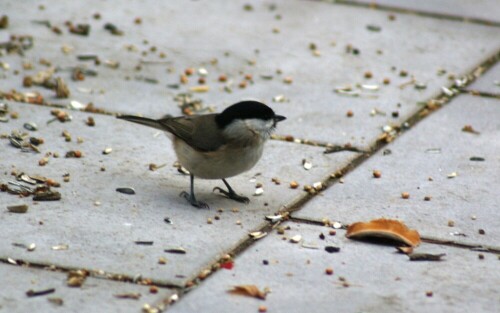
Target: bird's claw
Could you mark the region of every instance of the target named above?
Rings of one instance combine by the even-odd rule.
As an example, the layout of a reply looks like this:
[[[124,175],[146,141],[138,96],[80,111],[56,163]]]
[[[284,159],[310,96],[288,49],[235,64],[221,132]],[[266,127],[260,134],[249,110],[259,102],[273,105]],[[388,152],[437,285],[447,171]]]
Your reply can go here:
[[[207,203],[199,201],[197,201],[193,195],[184,191],[180,193],[180,196],[184,197],[191,205],[200,209],[209,209],[209,207]]]
[[[242,196],[239,195],[234,192],[229,192],[219,187],[214,187],[213,192],[217,191],[221,193],[227,197],[227,198],[243,203],[248,204],[250,201],[248,197]]]

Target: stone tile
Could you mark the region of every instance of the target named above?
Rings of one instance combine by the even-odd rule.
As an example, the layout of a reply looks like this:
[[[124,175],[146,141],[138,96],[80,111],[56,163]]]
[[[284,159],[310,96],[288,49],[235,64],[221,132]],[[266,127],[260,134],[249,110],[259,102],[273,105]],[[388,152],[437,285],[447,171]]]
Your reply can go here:
[[[417,1],[391,0],[341,0],[344,2],[374,4],[389,6],[393,6],[393,7],[439,14],[460,16],[466,18],[471,18],[482,19],[494,22],[500,22],[500,11],[498,4],[495,0],[480,0],[476,1],[458,0],[440,0],[436,1],[431,0]]]
[[[199,312],[207,307],[212,311],[237,312],[257,312],[260,305],[266,306],[268,312],[307,312],[313,308],[314,312],[411,312],[495,312],[500,304],[498,286],[500,279],[497,255],[485,254],[481,261],[477,253],[463,249],[425,244],[417,249],[433,253],[447,253],[442,262],[412,262],[404,255],[396,253],[393,247],[353,241],[345,238],[345,231],[339,229],[336,236],[328,236],[329,228],[304,224],[286,223],[292,228],[285,233],[286,239],[300,233],[304,243],[317,245],[319,250],[307,249],[300,245],[292,243],[273,232],[236,258],[234,268],[230,270],[221,270],[175,304],[169,312]],[[265,301],[227,293],[234,285],[255,284],[261,289],[268,287],[271,291]],[[329,254],[324,250],[324,246],[333,244],[341,248],[339,253]],[[330,276],[324,273],[329,266],[335,273]],[[320,232],[326,235],[325,241],[319,239]],[[263,260],[267,260],[270,265],[263,265]],[[432,296],[427,296],[426,292],[432,292]],[[349,287],[343,286],[344,281]]]
[[[388,13],[320,2],[278,1],[271,5],[265,1],[252,3],[253,11],[244,11],[244,2],[211,1],[207,3],[191,1],[180,7],[174,3],[146,3],[135,1],[118,8],[112,3],[93,2],[64,4],[66,14],[60,15],[60,3],[54,1],[41,12],[35,3],[12,2],[5,4],[12,21],[9,33],[33,34],[36,39],[35,48],[26,52],[26,59],[36,61],[43,57],[63,69],[77,65],[84,65],[99,72],[97,77],[87,77],[83,82],[71,82],[68,70],[56,73],[68,81],[72,94],[71,98],[85,104],[91,102],[98,107],[113,111],[141,114],[158,117],[168,113],[178,115],[180,110],[171,98],[197,84],[198,76],[192,77],[189,83],[177,90],[166,88],[167,84],[178,83],[180,74],[188,67],[208,69],[207,84],[212,88],[209,92],[199,95],[206,105],[220,109],[243,98],[258,98],[267,102],[277,95],[284,95],[290,102],[271,104],[289,118],[280,129],[280,133],[339,144],[351,143],[364,148],[371,146],[385,124],[400,124],[420,107],[418,103],[437,95],[442,85],[449,85],[448,74],[463,75],[500,48],[495,27],[401,14],[393,21],[388,20]],[[46,68],[36,63],[34,70],[26,72],[21,68],[21,57],[10,56],[4,60],[12,67],[4,75],[2,91],[12,88],[21,89],[22,77]],[[356,98],[342,96],[332,92],[335,87],[358,84],[380,85],[380,91],[362,90],[363,96]],[[95,52],[101,60],[113,59],[121,62],[118,70],[76,60],[76,55]],[[67,20],[90,24],[92,28],[89,38],[67,34],[63,22]],[[47,19],[64,29],[64,35],[55,35],[43,26],[28,21]],[[113,36],[102,28],[106,22],[114,23],[125,32],[125,36]],[[223,85],[217,81],[220,74],[226,74],[233,83],[232,93],[223,92]],[[410,85],[405,88],[398,87],[412,78],[428,87],[420,91]],[[141,60],[167,61],[172,63],[143,65],[141,72],[134,69]],[[253,75],[253,81],[244,90],[237,87],[247,73]],[[54,92],[41,90],[49,102],[68,103],[70,99],[61,101],[54,98]],[[65,44],[74,47],[72,54],[64,55],[59,49]],[[360,50],[360,55],[345,53],[348,45]],[[135,78],[156,78],[159,84],[149,84]],[[381,26],[380,33],[367,30],[368,25]],[[322,56],[314,56],[310,48],[312,42]],[[369,116],[375,107],[386,115]],[[260,78],[261,74],[271,74],[275,77],[270,81]],[[97,10],[102,14],[101,21],[91,17]],[[293,77],[293,84],[283,84],[284,77]],[[133,21],[138,16],[142,18],[142,25],[135,25]],[[374,77],[366,80],[363,74],[369,70]],[[408,71],[408,77],[399,77],[400,70]],[[130,52],[126,46],[134,45],[138,51]],[[345,116],[349,109],[355,114],[351,119]],[[165,52],[167,57],[160,60],[158,52]],[[392,82],[388,85],[381,84],[386,77]],[[442,68],[447,74],[440,76],[436,73]],[[360,18],[363,14],[363,23],[352,23]],[[216,65],[209,64],[213,58],[219,60]],[[12,73],[17,69],[22,73],[16,76]],[[397,110],[398,118],[390,117]],[[149,52],[153,45],[158,51]],[[13,14],[22,11],[23,17]]]
[[[150,294],[148,286],[143,286],[132,284],[93,278],[87,278],[81,288],[73,288],[66,285],[66,274],[44,270],[0,264],[0,270],[3,287],[0,291],[0,310],[7,312],[53,312],[57,311],[72,312],[138,312],[144,303],[153,303],[163,297],[167,298],[174,293],[169,289],[160,288],[158,294]],[[27,297],[25,293],[29,290],[39,291],[54,288],[55,292],[48,295],[35,297]],[[119,299],[113,295],[138,292],[141,296],[139,300],[127,299]],[[63,300],[63,304],[59,306],[48,301],[49,298],[59,298]]]
[[[66,123],[55,122],[48,124],[50,108],[24,104],[11,103],[11,110],[19,112],[19,119],[0,124],[0,134],[23,128],[24,122],[33,121],[39,125],[39,130],[30,135],[44,138],[45,143],[40,146],[41,154],[24,153],[10,145],[8,139],[1,139],[0,168],[0,183],[16,180],[11,174],[12,170],[49,177],[61,183],[62,201],[46,202],[34,202],[29,198],[21,198],[4,192],[0,193],[0,201],[3,205],[0,221],[0,227],[3,239],[0,245],[0,257],[9,257],[35,262],[82,268],[96,269],[133,276],[138,274],[173,284],[182,284],[204,266],[220,257],[263,223],[265,216],[277,211],[304,193],[301,188],[292,190],[288,183],[295,179],[301,186],[318,181],[347,164],[357,154],[345,153],[325,155],[322,148],[284,142],[272,141],[268,143],[263,158],[256,167],[249,172],[228,180],[236,191],[250,196],[251,204],[243,205],[212,193],[212,187],[223,186],[221,181],[195,180],[195,191],[198,199],[207,202],[213,209],[202,210],[192,207],[179,195],[181,191],[189,189],[189,177],[179,173],[172,165],[176,159],[168,138],[156,130],[116,119],[110,116],[93,115],[96,125],[90,128],[84,122],[90,114],[73,111],[73,121]],[[26,214],[7,213],[6,205],[26,202],[30,207]],[[11,245],[15,242],[37,244],[37,250],[31,253]],[[166,254],[163,249],[180,246],[188,250],[186,255]],[[48,152],[59,153],[59,158],[50,157],[47,166],[40,167],[37,162]],[[68,150],[80,150],[84,154],[81,159],[63,158]],[[134,187],[136,195],[126,195],[115,192],[116,187]],[[264,195],[252,196],[257,182],[263,183]],[[164,168],[153,172],[148,169],[149,163],[166,164]],[[50,247],[61,244],[69,244],[69,250],[55,251]],[[302,165],[302,159],[310,160],[314,167],[307,172]],[[151,247],[133,244],[137,240],[155,241]],[[66,142],[60,134],[66,129],[72,136],[72,142]],[[158,265],[160,256],[168,259],[168,265]],[[70,173],[70,183],[63,182],[63,173]],[[280,178],[282,185],[276,185],[270,180],[274,177]],[[114,149],[108,156],[101,153],[106,147]],[[167,216],[172,220],[172,225],[163,222]],[[213,219],[213,224],[207,224],[207,218]],[[82,137],[83,143],[76,142],[78,137]]]
[[[309,202],[304,208],[294,215],[298,217],[317,220],[328,218],[348,223],[382,217],[403,219],[409,226],[416,229],[424,236],[436,237],[443,240],[453,240],[466,243],[499,246],[500,230],[500,214],[497,208],[499,197],[494,186],[500,185],[498,156],[500,151],[500,144],[498,140],[500,115],[500,101],[464,95],[457,98],[443,109],[428,117],[387,147],[392,153],[385,156],[382,150],[346,176],[343,184],[337,184]],[[460,131],[466,125],[471,125],[480,135]],[[380,179],[373,178],[372,170],[380,170],[383,175]],[[485,162],[471,161],[470,157],[483,157]],[[404,200],[401,196],[401,192],[408,192],[411,198]],[[448,174],[457,173],[456,178],[447,178]],[[485,235],[479,235],[479,229],[485,229]],[[424,201],[424,196],[430,196],[432,201]],[[448,227],[449,220],[454,223],[454,227]]]
[[[498,63],[488,70],[484,75],[479,78],[466,89],[490,93],[493,94],[500,94],[500,63]]]

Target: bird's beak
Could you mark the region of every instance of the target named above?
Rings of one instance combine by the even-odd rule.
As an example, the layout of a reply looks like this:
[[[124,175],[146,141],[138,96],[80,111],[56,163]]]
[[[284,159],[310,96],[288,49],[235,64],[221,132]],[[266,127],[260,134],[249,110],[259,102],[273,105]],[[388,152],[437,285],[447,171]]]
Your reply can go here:
[[[275,122],[279,122],[285,120],[286,118],[286,117],[279,115],[275,115],[274,118]]]

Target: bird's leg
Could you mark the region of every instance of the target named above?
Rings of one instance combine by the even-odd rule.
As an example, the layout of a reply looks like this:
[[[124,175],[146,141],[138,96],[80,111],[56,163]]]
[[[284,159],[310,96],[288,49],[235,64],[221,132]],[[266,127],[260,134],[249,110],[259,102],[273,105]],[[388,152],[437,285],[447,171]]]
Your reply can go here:
[[[219,187],[215,187],[213,190],[213,191],[217,191],[216,190],[223,194],[227,197],[236,201],[244,203],[248,203],[250,202],[249,198],[242,196],[238,195],[232,188],[225,179],[222,179],[222,180],[228,189],[228,191],[226,191]]]
[[[190,178],[190,193],[184,192],[186,191],[181,192],[180,196],[184,197],[190,204],[198,208],[209,208],[209,207],[205,202],[197,201],[194,194],[194,177],[191,173]]]

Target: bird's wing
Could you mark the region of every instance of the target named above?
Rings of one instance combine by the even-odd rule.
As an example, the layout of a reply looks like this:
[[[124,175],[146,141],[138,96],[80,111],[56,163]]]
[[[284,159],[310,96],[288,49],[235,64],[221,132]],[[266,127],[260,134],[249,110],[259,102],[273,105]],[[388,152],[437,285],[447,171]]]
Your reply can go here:
[[[205,115],[185,117],[166,118],[158,120],[162,127],[194,148],[201,151],[214,151],[216,150],[226,143],[226,141],[216,123],[215,118],[216,114],[209,114]]]

